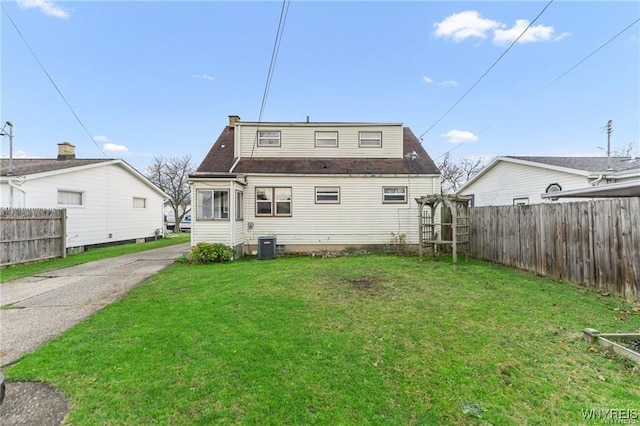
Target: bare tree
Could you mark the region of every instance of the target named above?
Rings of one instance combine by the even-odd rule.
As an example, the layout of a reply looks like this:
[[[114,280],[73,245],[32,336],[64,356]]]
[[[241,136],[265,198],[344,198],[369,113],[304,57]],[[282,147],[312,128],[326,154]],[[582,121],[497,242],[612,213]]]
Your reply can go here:
[[[456,191],[483,167],[483,159],[479,157],[464,157],[457,161],[457,162],[452,159],[450,153],[446,153],[441,162],[437,165],[441,173],[441,184],[443,193],[452,193]]]
[[[152,164],[144,171],[147,178],[166,193],[169,197],[168,203],[169,203],[174,212],[175,227],[174,231],[179,232],[181,222],[186,214],[190,212],[190,208],[191,194],[188,179],[189,174],[194,171],[194,167],[191,162],[191,156],[187,155],[182,157],[155,157]]]
[[[611,151],[611,156],[614,157],[630,157],[633,155],[634,151],[634,142],[630,142],[622,147],[618,147]]]

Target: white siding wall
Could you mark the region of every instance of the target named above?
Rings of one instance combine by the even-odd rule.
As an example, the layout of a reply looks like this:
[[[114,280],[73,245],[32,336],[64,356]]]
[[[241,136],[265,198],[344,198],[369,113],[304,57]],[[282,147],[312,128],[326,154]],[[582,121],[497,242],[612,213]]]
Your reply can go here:
[[[67,208],[67,247],[73,247],[155,236],[156,229],[163,230],[163,198],[140,180],[118,165],[109,165],[34,179],[27,178],[22,187],[26,192],[24,208]],[[58,205],[58,190],[83,192],[83,206],[68,206]],[[146,198],[146,208],[133,208],[133,197]],[[4,184],[3,189],[3,206],[8,199],[4,195]]]
[[[253,147],[257,144],[256,137],[258,127],[251,125],[238,125],[235,129],[235,156],[252,157],[319,157],[402,158],[403,154],[403,130],[402,125],[379,125],[351,127],[339,127],[315,126],[302,124],[297,126],[286,126],[278,127],[270,126],[260,126],[260,130],[269,131],[279,130],[281,134],[281,147]],[[359,148],[359,131],[382,131],[382,148]],[[315,147],[315,131],[338,131],[338,148]]]
[[[406,233],[408,243],[414,244],[418,243],[418,206],[414,199],[420,196],[434,194],[434,189],[439,189],[439,177],[331,177],[309,176],[281,177],[250,176],[244,192],[244,220],[239,223],[243,230],[244,243],[254,245],[260,236],[276,236],[278,245],[332,245],[389,244],[393,233]],[[255,217],[255,187],[292,187],[292,217]],[[229,243],[229,221],[209,221],[205,223],[198,222],[192,235],[192,244],[202,241]],[[382,186],[403,186],[408,188],[408,202],[404,204],[382,204]],[[315,204],[315,186],[340,186],[340,204]],[[204,187],[204,183],[195,183],[194,188]],[[248,229],[249,221],[255,225],[253,230]]]
[[[536,167],[505,162],[500,162],[463,191],[460,195],[474,195],[474,206],[499,205],[513,205],[515,198],[529,198],[529,204],[537,204],[550,201],[545,200],[540,197],[551,183],[557,183],[565,190],[584,188],[588,188],[588,179],[574,174],[540,168]],[[561,199],[558,201],[576,201],[569,199]]]
[[[191,198],[192,214],[191,244],[194,245],[200,242],[222,243],[231,246],[238,244],[230,238],[232,238],[232,227],[234,227],[235,210],[232,203],[236,202],[232,191],[229,195],[230,206],[229,211],[229,219],[210,219],[206,220],[198,219],[197,190],[230,190],[230,182],[195,182],[192,186]]]

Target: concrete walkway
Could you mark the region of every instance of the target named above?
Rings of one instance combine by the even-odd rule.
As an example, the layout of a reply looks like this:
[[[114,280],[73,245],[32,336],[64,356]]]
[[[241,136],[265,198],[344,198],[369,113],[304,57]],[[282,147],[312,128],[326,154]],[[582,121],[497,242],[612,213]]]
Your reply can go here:
[[[189,250],[189,243],[176,245],[82,264],[0,284],[0,355],[0,366],[13,363],[25,354],[32,351],[123,295],[141,282],[163,269]]]

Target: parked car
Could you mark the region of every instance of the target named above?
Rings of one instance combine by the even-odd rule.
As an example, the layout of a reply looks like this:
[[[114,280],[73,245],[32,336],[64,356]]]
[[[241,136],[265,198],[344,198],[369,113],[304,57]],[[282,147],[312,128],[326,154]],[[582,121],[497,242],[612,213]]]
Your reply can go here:
[[[188,214],[183,217],[183,218],[179,225],[179,230],[182,232],[190,232],[191,230],[191,216],[192,215]],[[173,231],[175,228],[175,223],[172,219],[171,222],[165,215],[165,219],[166,227],[167,229]]]

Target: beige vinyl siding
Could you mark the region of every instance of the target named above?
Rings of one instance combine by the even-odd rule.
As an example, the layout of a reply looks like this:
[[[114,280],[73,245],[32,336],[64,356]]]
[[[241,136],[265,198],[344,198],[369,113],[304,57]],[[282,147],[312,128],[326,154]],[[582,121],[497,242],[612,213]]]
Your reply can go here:
[[[537,204],[549,201],[540,198],[550,184],[557,183],[565,190],[589,187],[587,177],[564,172],[551,170],[527,165],[517,164],[501,161],[464,190],[460,195],[474,195],[474,206],[499,205],[513,205],[513,199],[528,198],[530,204]],[[565,202],[575,201],[575,199],[560,199],[559,202]]]
[[[301,157],[390,158],[402,158],[403,152],[403,130],[402,125],[342,126],[315,126],[302,124],[297,126],[285,126],[279,127],[270,125],[260,126],[260,130],[268,131],[273,130],[280,130],[281,142],[279,147],[256,147],[256,133],[258,128],[254,125],[238,125],[235,130],[235,156],[250,157]],[[315,135],[315,131],[338,131],[338,147],[315,147]],[[359,147],[359,135],[360,131],[375,132],[382,132],[382,147]]]
[[[339,244],[343,245],[378,244],[389,244],[393,233],[406,233],[408,243],[418,243],[418,206],[413,199],[420,196],[432,194],[434,185],[432,177],[313,177],[251,177],[245,193],[245,243],[255,245],[260,236],[276,236],[279,245],[305,244],[310,245]],[[253,190],[257,187],[292,187],[292,217],[255,217],[255,194]],[[407,186],[409,203],[405,204],[384,204],[382,200],[382,186]],[[315,204],[315,190],[315,186],[340,186],[340,204]],[[254,224],[254,231],[248,231],[247,224],[251,220]]]
[[[192,211],[192,219],[191,242],[194,245],[200,242],[211,242],[222,243],[231,246],[234,244],[233,238],[235,234],[232,230],[234,226],[235,218],[235,210],[233,206],[235,199],[231,190],[233,184],[227,181],[219,182],[195,182],[192,187],[191,199]],[[198,190],[206,190],[229,191],[229,219],[213,219],[207,220],[199,219],[197,213],[199,207],[197,197]]]
[[[24,208],[67,208],[67,247],[73,247],[114,242],[154,236],[156,229],[164,230],[163,209],[163,198],[145,183],[117,164],[106,165],[36,178],[28,178],[21,187],[26,193],[24,197]],[[58,204],[58,190],[83,192],[83,206],[62,206]],[[146,208],[133,208],[133,197],[146,198]]]

